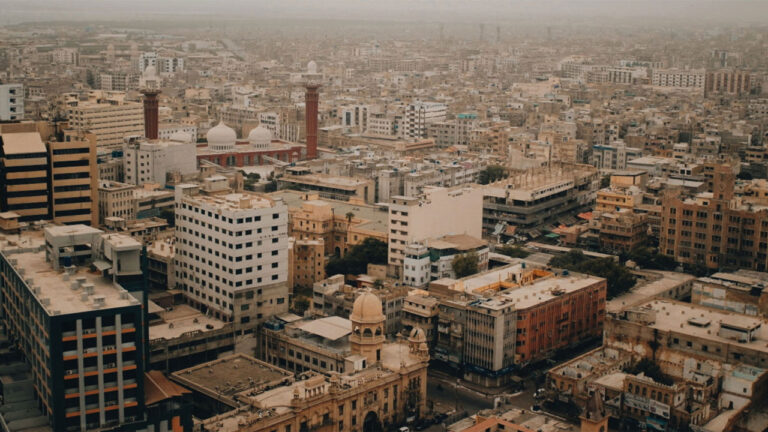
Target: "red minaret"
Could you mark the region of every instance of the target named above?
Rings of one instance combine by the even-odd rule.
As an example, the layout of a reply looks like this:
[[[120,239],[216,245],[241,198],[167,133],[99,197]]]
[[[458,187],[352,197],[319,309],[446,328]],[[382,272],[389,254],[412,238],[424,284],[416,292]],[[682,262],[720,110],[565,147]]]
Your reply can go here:
[[[305,103],[306,140],[306,155],[307,159],[314,159],[318,157],[317,150],[318,120],[318,110],[319,96],[318,91],[320,84],[310,82],[306,84]]]
[[[149,140],[157,140],[159,136],[159,124],[158,101],[157,97],[161,90],[153,89],[145,89],[140,92],[144,95],[143,99],[145,130],[145,137]]]

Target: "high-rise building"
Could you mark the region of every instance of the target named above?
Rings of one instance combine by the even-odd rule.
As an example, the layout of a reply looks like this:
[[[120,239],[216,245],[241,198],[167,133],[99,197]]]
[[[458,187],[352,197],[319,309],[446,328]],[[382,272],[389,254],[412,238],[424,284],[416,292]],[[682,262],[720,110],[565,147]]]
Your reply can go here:
[[[98,171],[95,142],[87,138],[73,135],[67,131],[64,137],[64,141],[51,141],[47,143],[50,167],[51,199],[51,215],[55,223],[64,224],[76,224],[80,223],[94,226],[98,225]]]
[[[115,280],[125,276],[140,275],[140,244],[129,237],[116,234],[105,235],[99,230],[82,225],[48,227],[43,231],[29,231],[13,241],[9,238],[0,242],[0,303],[3,309],[2,322],[14,347],[23,355],[29,368],[38,409],[56,431],[82,431],[121,426],[144,419],[144,350],[142,304]],[[92,265],[104,270],[95,273],[89,269]]]
[[[288,239],[287,232],[288,212],[284,201],[250,193],[217,193],[209,195],[193,188],[186,189],[177,186],[176,215],[176,258],[177,280],[191,304],[219,319],[232,322],[242,331],[248,331],[271,316],[288,311]]]
[[[81,102],[67,109],[70,128],[79,131],[88,131],[96,136],[97,147],[118,147],[123,145],[124,138],[130,136],[144,136],[144,120],[142,104],[132,102],[118,103],[107,103]]]
[[[24,89],[22,84],[0,84],[0,121],[5,121],[24,120]]]
[[[0,211],[17,213],[22,221],[45,219],[49,218],[48,175],[49,171],[48,162],[48,152],[39,132],[26,131],[24,132],[0,133]]]

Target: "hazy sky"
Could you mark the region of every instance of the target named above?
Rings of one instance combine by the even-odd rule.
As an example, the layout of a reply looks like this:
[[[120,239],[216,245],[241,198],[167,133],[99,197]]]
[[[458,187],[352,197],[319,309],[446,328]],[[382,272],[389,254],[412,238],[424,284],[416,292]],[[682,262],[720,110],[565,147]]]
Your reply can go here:
[[[32,21],[108,19],[134,20],[142,16],[152,20],[206,16],[222,18],[227,17],[245,19],[302,18],[405,21],[506,22],[555,19],[559,21],[575,18],[582,19],[633,21],[655,19],[728,24],[760,24],[768,15],[768,0],[132,0],[0,0],[0,22],[5,24]]]

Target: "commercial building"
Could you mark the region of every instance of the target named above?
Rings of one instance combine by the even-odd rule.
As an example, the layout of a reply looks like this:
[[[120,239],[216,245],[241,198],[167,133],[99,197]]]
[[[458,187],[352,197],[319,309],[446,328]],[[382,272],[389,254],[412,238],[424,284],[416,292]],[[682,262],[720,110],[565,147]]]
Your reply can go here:
[[[31,370],[36,398],[43,415],[48,417],[53,430],[81,430],[121,426],[143,420],[145,411],[144,386],[144,355],[142,307],[139,301],[114,280],[141,274],[139,262],[140,245],[129,238],[115,235],[105,235],[100,231],[81,225],[47,227],[44,232],[32,231],[16,239],[6,238],[0,247],[0,292],[2,296],[3,323],[13,344],[24,356]],[[91,267],[104,270],[94,272]]]
[[[48,151],[41,138],[40,133],[36,131],[31,131],[7,133],[0,133],[0,211],[10,211],[18,214],[20,221],[47,219],[50,217],[50,211],[48,187],[49,175]]]
[[[109,103],[103,103],[87,101],[68,108],[68,119],[70,128],[76,131],[86,131],[95,135],[97,147],[118,148],[122,146],[126,137],[140,137],[144,135],[144,119],[142,105],[138,103],[113,101]]]
[[[389,240],[388,259],[392,272],[402,277],[402,268],[406,256],[405,252],[408,245],[443,236],[463,234],[476,238],[481,238],[482,208],[483,193],[481,189],[468,187],[445,188],[432,187],[424,189],[424,194],[420,197],[394,196],[389,207]]]
[[[259,195],[244,193],[228,193],[225,185],[207,186],[211,193],[197,187],[180,185],[176,189],[176,278],[189,302],[201,310],[225,321],[233,322],[242,331],[248,331],[273,315],[288,311],[288,263],[287,208],[282,201]],[[218,183],[227,183],[223,177]]]
[[[581,275],[556,276],[543,270],[526,270],[521,263],[508,266],[458,280],[444,279],[433,282],[428,290],[440,299],[437,327],[437,340],[433,358],[463,372],[464,378],[481,385],[498,386],[508,383],[513,371],[529,363],[548,358],[555,351],[599,337],[602,333],[606,307],[606,283],[604,279]]]
[[[325,279],[325,247],[323,239],[317,240],[297,239],[291,238],[289,241],[289,285],[294,293],[295,288],[310,288],[318,281]]]
[[[513,175],[506,179],[500,180],[483,188],[484,199],[483,208],[483,228],[488,232],[492,232],[499,227],[514,227],[517,233],[537,236],[546,224],[568,224],[568,219],[582,211],[591,210],[595,200],[599,182],[598,170],[588,165],[559,163],[543,169],[533,169]]]
[[[301,175],[286,175],[278,179],[279,188],[289,188],[317,194],[320,198],[324,198],[342,201],[354,201],[362,203],[371,204],[375,203],[375,182],[371,180],[349,177],[326,175],[328,174],[305,174]]]
[[[647,215],[640,213],[635,213],[630,210],[621,210],[616,212],[609,212],[600,214],[599,221],[600,225],[599,234],[600,245],[603,251],[624,252],[629,252],[640,246],[645,244],[648,230]]]
[[[698,278],[693,283],[691,297],[691,303],[752,316],[768,316],[768,291],[766,287],[768,283],[768,274],[746,270],[740,270],[733,273],[721,272],[714,273],[710,276]]]
[[[16,121],[24,119],[24,88],[22,84],[0,84],[0,121]]]
[[[610,144],[596,145],[592,147],[592,159],[591,164],[599,169],[601,173],[626,170],[628,161],[644,156],[640,148],[629,147],[622,141],[615,141]]]
[[[98,201],[99,211],[99,217],[98,221],[99,225],[105,224],[106,220],[110,218],[120,218],[126,220],[131,220],[136,218],[134,202],[134,193],[135,185],[108,180],[100,180],[98,190],[99,197]]]
[[[51,215],[54,222],[61,224],[85,224],[95,226],[99,223],[98,200],[98,170],[96,154],[96,142],[87,138],[65,132],[64,141],[49,141],[47,145],[50,166],[51,208]]]

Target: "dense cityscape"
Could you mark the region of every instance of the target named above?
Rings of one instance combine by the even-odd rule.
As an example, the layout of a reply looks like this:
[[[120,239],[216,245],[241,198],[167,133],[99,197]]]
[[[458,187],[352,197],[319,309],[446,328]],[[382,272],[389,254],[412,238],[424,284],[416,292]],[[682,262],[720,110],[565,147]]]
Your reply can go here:
[[[323,2],[157,2],[72,1],[71,7],[36,0],[0,5],[0,94],[0,432],[103,431],[190,432],[449,432],[768,431],[768,45],[767,8],[758,2],[622,2],[545,0],[517,4],[422,0],[376,5],[346,0]],[[259,4],[264,16],[248,18]]]

